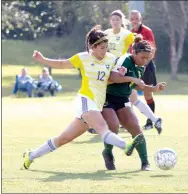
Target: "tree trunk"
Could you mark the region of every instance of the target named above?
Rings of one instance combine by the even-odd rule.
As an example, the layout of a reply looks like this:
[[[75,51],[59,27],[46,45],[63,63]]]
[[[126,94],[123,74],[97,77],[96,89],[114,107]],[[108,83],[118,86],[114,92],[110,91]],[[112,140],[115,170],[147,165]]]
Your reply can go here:
[[[171,28],[170,45],[170,58],[171,72],[171,76],[172,80],[176,80],[177,78],[178,62],[179,62],[177,57],[176,46],[175,31],[175,29],[173,28]]]
[[[177,80],[177,76],[178,66],[179,61],[177,59],[176,54],[175,56],[171,56],[171,61],[170,59],[171,67],[171,79],[173,80]]]
[[[179,1],[180,9],[182,15],[182,19],[178,21],[181,21],[181,27],[176,27],[174,24],[176,18],[173,18],[174,15],[171,15],[171,13],[169,10],[169,2],[165,1],[163,1],[163,3],[164,9],[167,15],[169,28],[168,31],[167,30],[170,40],[170,57],[171,73],[171,77],[173,80],[177,80],[177,74],[179,63],[182,57],[183,53],[183,48],[186,32],[186,30],[188,22],[188,16],[186,11],[185,8],[186,7],[184,3],[186,2],[182,1]],[[179,38],[179,40],[177,40],[176,33]]]

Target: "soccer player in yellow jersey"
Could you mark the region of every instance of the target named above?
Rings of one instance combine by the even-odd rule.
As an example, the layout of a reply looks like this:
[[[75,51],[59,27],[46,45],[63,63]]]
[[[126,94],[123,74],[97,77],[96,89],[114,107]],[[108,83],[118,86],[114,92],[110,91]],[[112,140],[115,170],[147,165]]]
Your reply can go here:
[[[130,143],[126,143],[123,139],[114,133],[109,130],[107,125],[105,121],[102,116],[101,112],[105,101],[107,84],[109,78],[111,78],[110,73],[115,68],[114,66],[116,58],[115,56],[107,52],[108,39],[104,32],[97,27],[95,27],[87,34],[86,41],[87,52],[79,53],[66,60],[57,60],[45,58],[40,52],[34,50],[33,58],[40,63],[45,64],[51,67],[56,68],[64,68],[68,67],[73,66],[80,69],[82,78],[82,83],[81,88],[78,93],[77,98],[76,116],[67,128],[58,136],[50,139],[38,148],[34,150],[28,150],[23,154],[24,160],[23,165],[21,169],[29,169],[30,166],[34,159],[38,158],[48,153],[52,152],[61,146],[68,143],[88,130],[89,126],[95,129],[96,131],[101,137],[104,142],[118,147],[124,150],[126,155],[131,155],[133,150],[139,143],[143,141],[143,134],[138,134]],[[122,76],[118,74],[112,77],[111,81],[116,83],[133,82],[138,85],[142,87],[143,83],[139,79],[131,77]]]
[[[108,46],[109,52],[113,54],[117,57],[119,57],[127,52],[130,46],[134,41],[134,34],[130,31],[125,28],[124,19],[125,21],[125,15],[119,10],[114,10],[110,15],[110,23],[112,27],[112,28],[105,30],[106,35],[107,33],[108,39]]]
[[[127,53],[128,50],[130,46],[134,41],[134,34],[130,31],[125,28],[125,15],[120,11],[122,10],[114,10],[110,15],[109,21],[112,28],[110,28],[104,31],[107,34],[108,38],[108,51],[113,54],[117,57],[119,57],[126,53]],[[97,132],[92,128],[91,128],[87,131],[94,134]]]
[[[110,18],[109,22],[110,22],[112,28],[105,30],[106,35],[107,33],[108,39],[108,48],[109,52],[113,54],[117,57],[119,57],[128,52],[130,46],[133,44],[134,40],[134,33],[124,28],[125,24],[125,15],[120,11],[122,10],[115,10],[110,14]],[[154,125],[158,132],[160,134],[162,130],[162,120],[153,113],[148,105],[140,100],[139,99],[136,90],[132,90],[132,94],[130,96],[130,100],[132,104],[138,108],[138,110],[154,123]],[[94,129],[91,128],[87,131],[91,133],[96,133]]]

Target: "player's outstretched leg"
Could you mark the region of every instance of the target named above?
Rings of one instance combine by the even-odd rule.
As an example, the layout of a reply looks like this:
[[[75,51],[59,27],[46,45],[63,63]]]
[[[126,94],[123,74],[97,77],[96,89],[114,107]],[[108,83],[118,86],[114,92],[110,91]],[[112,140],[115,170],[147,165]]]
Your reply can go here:
[[[28,170],[35,159],[43,156],[54,151],[63,145],[68,143],[77,137],[83,134],[88,129],[88,125],[81,120],[76,118],[75,118],[67,128],[57,137],[55,137],[50,139],[38,148],[34,150],[26,150],[26,152],[24,152],[23,157],[24,159],[23,164],[21,168],[22,170],[24,169]]]

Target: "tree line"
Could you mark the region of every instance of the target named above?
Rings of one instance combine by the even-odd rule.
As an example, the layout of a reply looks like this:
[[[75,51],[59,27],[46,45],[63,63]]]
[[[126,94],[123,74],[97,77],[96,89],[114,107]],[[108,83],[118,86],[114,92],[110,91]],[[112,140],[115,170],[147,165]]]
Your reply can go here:
[[[76,34],[82,34],[81,38],[84,40],[84,36],[91,27],[96,24],[101,24],[104,29],[109,27],[108,17],[111,12],[117,9],[121,9],[128,18],[128,1],[48,1],[35,1],[24,0],[20,1],[2,1],[2,39],[26,40],[30,40],[30,41],[46,37],[53,37],[51,36],[63,37]],[[171,71],[172,78],[175,79],[178,71],[188,72],[188,67],[187,63],[188,57],[186,53],[188,46],[188,42],[186,38],[188,35],[187,24],[188,26],[188,2],[184,1],[145,1],[145,12],[143,15],[143,22],[153,30],[156,39],[157,47],[156,63],[159,70]]]

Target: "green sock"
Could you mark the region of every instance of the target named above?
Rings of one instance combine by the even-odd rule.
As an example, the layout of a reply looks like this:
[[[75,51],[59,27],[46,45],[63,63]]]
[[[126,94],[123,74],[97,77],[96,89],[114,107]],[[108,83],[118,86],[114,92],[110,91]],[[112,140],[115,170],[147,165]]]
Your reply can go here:
[[[107,154],[112,154],[113,145],[104,143],[104,148],[105,146],[104,152]]]
[[[136,149],[138,153],[142,163],[148,163],[148,158],[147,154],[146,141],[144,136],[144,140],[143,140],[141,144],[140,142],[140,144],[136,146]]]
[[[112,151],[114,146],[113,145],[104,143],[104,148],[105,146],[104,152],[107,154],[112,154]],[[117,130],[115,134],[118,134],[118,130]]]

